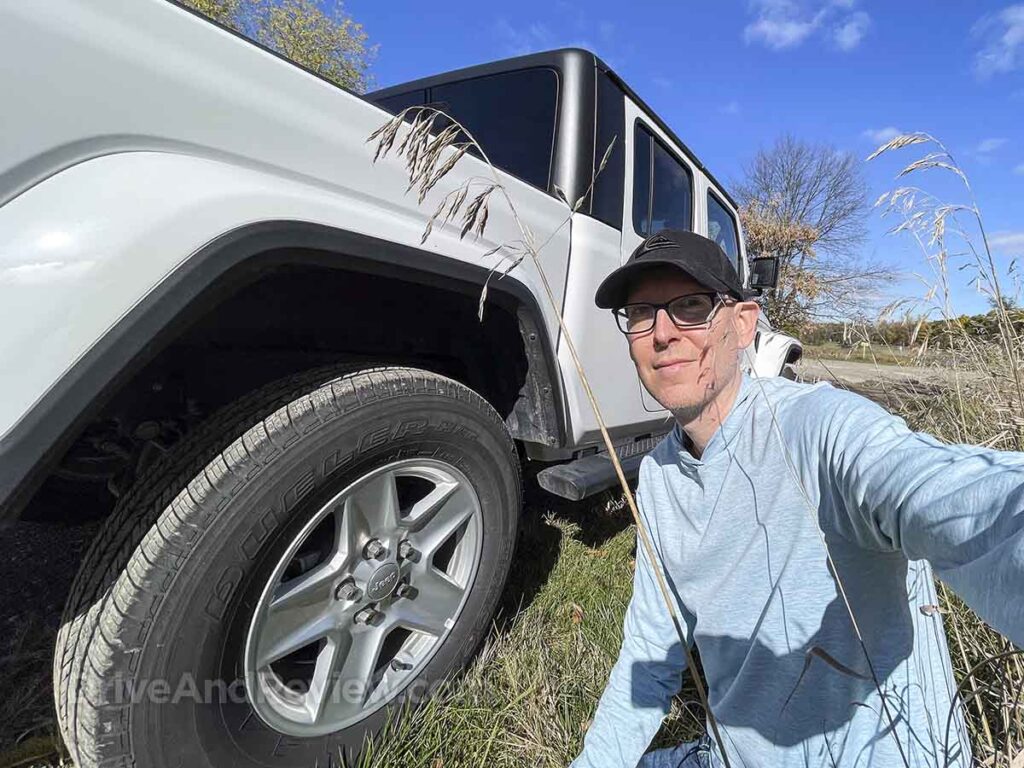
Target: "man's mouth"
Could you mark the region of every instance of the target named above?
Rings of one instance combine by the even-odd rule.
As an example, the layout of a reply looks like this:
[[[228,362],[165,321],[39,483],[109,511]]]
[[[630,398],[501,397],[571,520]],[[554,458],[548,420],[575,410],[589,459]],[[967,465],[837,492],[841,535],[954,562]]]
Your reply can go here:
[[[654,364],[653,367],[656,370],[669,369],[681,367],[687,364],[696,362],[696,359],[683,359],[678,360],[659,362]]]

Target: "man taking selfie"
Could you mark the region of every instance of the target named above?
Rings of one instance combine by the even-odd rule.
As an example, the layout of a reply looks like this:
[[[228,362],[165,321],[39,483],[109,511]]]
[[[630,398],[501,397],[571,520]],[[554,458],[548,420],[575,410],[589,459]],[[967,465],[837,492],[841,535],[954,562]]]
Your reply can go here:
[[[687,231],[665,230],[647,239],[597,290],[596,304],[613,311],[644,387],[675,417],[675,428],[642,463],[636,501],[659,563],[638,546],[632,599],[627,609],[622,647],[574,768],[692,768],[725,765],[720,748],[708,738],[644,755],[686,673],[684,652],[652,569],[663,569],[687,643],[697,645],[727,761],[733,766],[968,766],[972,757],[962,718],[950,714],[955,687],[932,577],[933,570],[986,621],[1020,646],[1024,638],[1024,455],[941,443],[858,395],[828,386],[750,377],[741,371],[741,354],[754,340],[759,312],[725,253],[712,241]]]

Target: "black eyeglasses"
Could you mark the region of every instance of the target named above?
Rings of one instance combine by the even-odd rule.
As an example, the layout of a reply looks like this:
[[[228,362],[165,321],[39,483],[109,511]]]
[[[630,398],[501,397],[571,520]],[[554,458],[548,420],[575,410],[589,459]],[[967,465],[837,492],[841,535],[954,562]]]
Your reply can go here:
[[[680,328],[696,327],[709,323],[717,306],[724,300],[720,294],[713,292],[682,295],[662,304],[646,303],[631,303],[612,310],[620,330],[627,335],[645,334],[654,328],[658,310],[664,309],[673,323]]]

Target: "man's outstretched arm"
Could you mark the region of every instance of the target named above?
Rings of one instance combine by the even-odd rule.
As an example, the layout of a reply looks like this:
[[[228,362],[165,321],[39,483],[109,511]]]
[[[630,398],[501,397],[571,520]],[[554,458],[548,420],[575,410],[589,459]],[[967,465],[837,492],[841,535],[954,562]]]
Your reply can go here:
[[[826,436],[832,473],[852,523],[878,543],[900,549],[911,560],[928,560],[938,574],[984,619],[1019,646],[1024,646],[1024,465],[1024,453],[1002,452],[974,446],[946,445],[928,435],[910,431],[902,420],[857,396],[836,393],[844,402],[834,405]]]
[[[672,697],[680,690],[682,672],[686,669],[685,656],[642,544],[638,540],[633,592],[624,621],[624,637],[619,655],[586,736],[583,751],[572,764],[572,768],[634,768],[649,746],[669,708]],[[688,616],[680,616],[687,642],[693,621]]]

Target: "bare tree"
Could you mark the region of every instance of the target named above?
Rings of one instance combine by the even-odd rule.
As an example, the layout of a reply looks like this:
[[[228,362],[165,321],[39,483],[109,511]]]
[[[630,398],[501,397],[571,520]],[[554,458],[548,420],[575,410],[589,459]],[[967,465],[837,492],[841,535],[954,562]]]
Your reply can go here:
[[[769,148],[760,150],[744,171],[745,179],[735,187],[741,204],[748,251],[752,256],[778,256],[781,265],[779,287],[764,298],[766,313],[780,327],[797,331],[808,322],[837,319],[862,314],[870,306],[880,284],[895,274],[889,268],[863,260],[859,251],[866,238],[867,188],[859,162],[853,155],[824,144],[812,144],[786,135]]]

